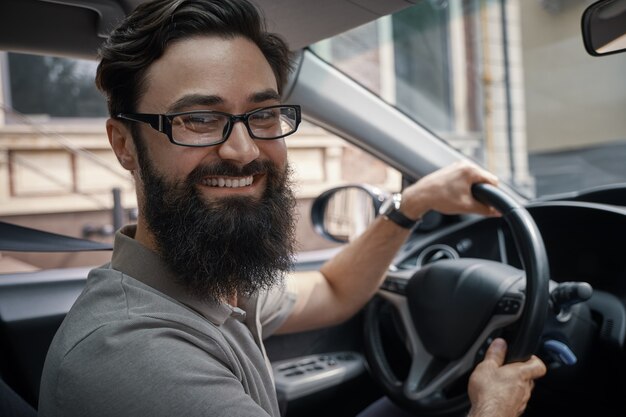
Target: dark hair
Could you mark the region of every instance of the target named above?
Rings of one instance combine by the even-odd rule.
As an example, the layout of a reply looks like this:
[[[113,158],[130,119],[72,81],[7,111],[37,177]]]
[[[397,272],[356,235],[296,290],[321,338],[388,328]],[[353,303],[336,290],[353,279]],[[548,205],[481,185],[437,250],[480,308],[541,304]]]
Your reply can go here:
[[[265,56],[275,75],[280,94],[291,68],[291,55],[286,44],[278,35],[266,32],[265,22],[258,9],[246,0],[154,0],[140,5],[114,30],[98,51],[101,61],[98,66],[96,76],[96,85],[107,97],[109,113],[113,117],[120,112],[134,112],[145,87],[145,74],[149,66],[162,55],[170,42],[200,35],[215,35],[227,38],[242,36],[254,42]]]

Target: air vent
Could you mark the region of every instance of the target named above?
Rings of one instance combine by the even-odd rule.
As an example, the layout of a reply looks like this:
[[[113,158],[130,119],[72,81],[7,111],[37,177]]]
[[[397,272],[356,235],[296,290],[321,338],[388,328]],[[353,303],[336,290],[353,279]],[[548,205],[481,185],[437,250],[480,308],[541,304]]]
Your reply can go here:
[[[439,261],[445,259],[458,259],[459,255],[453,248],[447,245],[437,244],[428,247],[421,252],[416,262],[417,266],[422,266]]]

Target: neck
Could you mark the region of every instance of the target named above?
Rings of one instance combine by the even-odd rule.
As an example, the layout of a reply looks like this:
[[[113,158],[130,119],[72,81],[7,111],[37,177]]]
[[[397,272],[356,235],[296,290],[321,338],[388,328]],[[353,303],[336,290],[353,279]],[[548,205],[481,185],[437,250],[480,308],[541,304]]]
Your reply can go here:
[[[156,242],[154,235],[150,232],[144,219],[140,216],[137,221],[137,226],[135,236],[133,238],[144,246],[156,253],[158,253]]]

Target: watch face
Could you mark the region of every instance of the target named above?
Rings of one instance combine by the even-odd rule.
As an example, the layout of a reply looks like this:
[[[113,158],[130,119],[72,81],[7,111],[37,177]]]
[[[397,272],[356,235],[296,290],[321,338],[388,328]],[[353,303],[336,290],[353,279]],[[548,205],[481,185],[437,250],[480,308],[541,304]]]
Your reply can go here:
[[[393,211],[394,209],[398,209],[399,205],[395,195],[391,195],[393,196],[387,198],[380,207],[379,211],[378,209],[378,214],[386,215]]]
[[[394,193],[392,197],[393,205],[394,209],[399,210],[400,208],[402,196],[400,193]]]
[[[401,200],[401,196],[399,193],[395,193],[386,199],[382,204],[379,210],[379,215],[388,215],[393,212],[398,210],[400,206]]]
[[[379,210],[379,214],[382,215],[386,215],[395,208],[395,203],[394,198],[390,197],[385,200],[382,204]]]

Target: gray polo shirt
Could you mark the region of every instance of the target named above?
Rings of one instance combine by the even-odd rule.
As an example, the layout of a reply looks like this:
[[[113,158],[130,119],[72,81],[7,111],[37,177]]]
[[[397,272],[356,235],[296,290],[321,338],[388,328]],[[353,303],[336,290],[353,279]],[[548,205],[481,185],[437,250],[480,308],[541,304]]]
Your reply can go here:
[[[238,299],[238,308],[223,304],[203,302],[190,296],[181,288],[158,256],[134,240],[135,227],[128,227],[116,234],[112,262],[90,272],[86,286],[60,327],[49,350],[43,372],[39,404],[39,416],[280,416],[271,371],[262,340],[279,327],[291,312],[296,295],[288,286],[261,293],[249,299]]]

